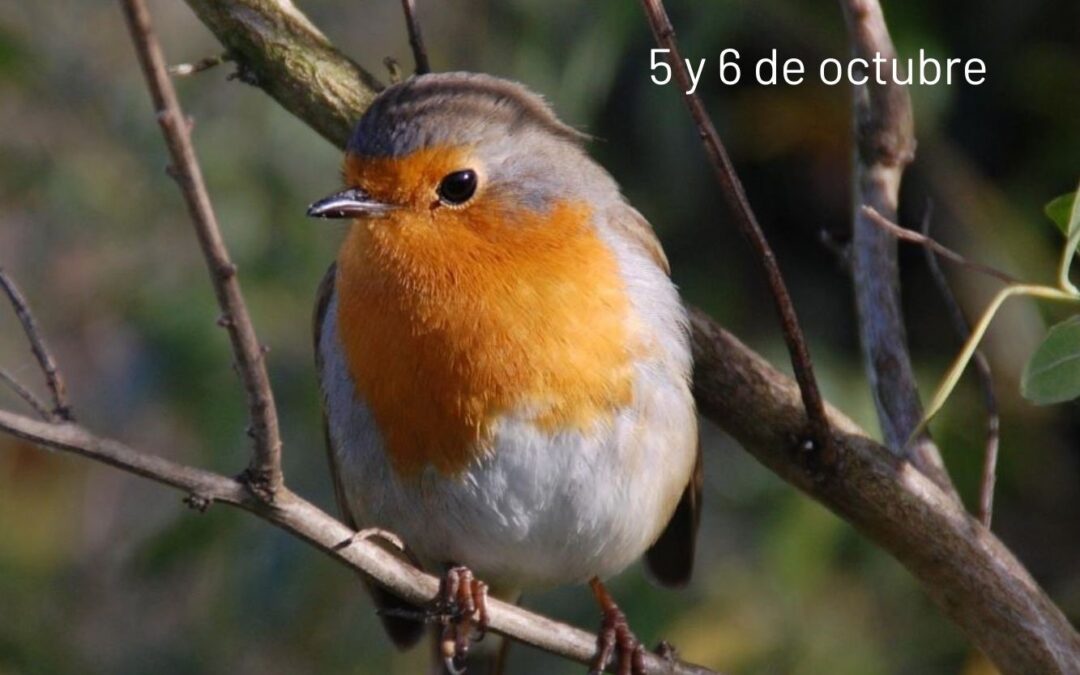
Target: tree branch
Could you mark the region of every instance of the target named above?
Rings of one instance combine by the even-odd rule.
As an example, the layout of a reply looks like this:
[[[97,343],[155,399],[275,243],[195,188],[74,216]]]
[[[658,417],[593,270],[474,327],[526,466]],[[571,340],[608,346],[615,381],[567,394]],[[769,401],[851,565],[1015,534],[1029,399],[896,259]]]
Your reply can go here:
[[[0,267],[0,286],[10,303],[30,344],[31,350],[44,376],[52,401],[53,406],[49,414],[50,419],[69,421],[74,418],[68,401],[64,379],[49,348],[41,335],[35,319],[24,297],[12,279]],[[30,393],[12,378],[10,383],[19,395],[36,409],[41,405],[31,393],[29,399],[25,396]]]
[[[415,0],[401,0],[408,31],[409,41],[414,57],[416,74],[428,74],[431,70],[418,19],[416,15]]]
[[[684,100],[695,123],[718,184],[741,233],[751,245],[764,271],[781,324],[782,331],[807,414],[809,430],[821,453],[822,465],[829,466],[833,465],[834,455],[833,444],[824,405],[814,374],[810,353],[789,294],[773,252],[754,214],[725,148],[700,99],[695,93],[684,93]],[[667,50],[667,60],[683,92],[692,92],[693,88],[675,38],[675,32],[661,0],[642,0],[642,4],[656,43]]]
[[[927,477],[871,439],[849,419],[829,407],[841,470],[835,478],[819,481],[803,468],[799,448],[792,443],[806,423],[797,388],[792,382],[698,310],[692,316],[695,368],[695,395],[700,411],[722,427],[756,458],[780,476],[835,512],[895,557],[918,579],[926,592],[1003,673],[1080,673],[1080,636],[1012,554],[994,535],[963,510],[960,503]]]
[[[207,263],[218,304],[222,312],[219,322],[228,332],[239,375],[245,390],[249,410],[250,434],[254,442],[253,458],[245,475],[248,486],[263,499],[272,500],[275,492],[282,484],[281,463],[281,443],[276,408],[264,358],[266,350],[258,341],[236,274],[236,267],[231,260],[221,233],[190,138],[190,123],[183,113],[167,70],[167,64],[150,22],[150,16],[143,0],[122,0],[126,21],[153,100],[155,111],[173,162],[169,172],[179,185],[193,223],[199,243]]]
[[[305,121],[318,133],[335,145],[344,147],[359,115],[383,87],[375,77],[339,52],[290,0],[185,0],[198,17],[214,34],[237,64],[239,79],[261,88],[291,113]]]
[[[852,263],[857,313],[865,363],[886,444],[895,455],[906,458],[955,498],[956,494],[936,446],[926,432],[908,444],[923,415],[910,358],[901,308],[896,241],[871,223],[861,207],[869,206],[895,221],[902,174],[914,156],[915,143],[910,99],[906,87],[890,81],[882,86],[871,79],[868,84],[854,85],[854,131],[856,150]],[[847,23],[853,55],[870,61],[878,54],[889,62],[897,56],[878,0],[839,0]]]
[[[241,508],[294,535],[349,567],[363,572],[402,598],[419,606],[427,606],[436,599],[439,581],[396,557],[283,486],[272,504],[253,495],[239,481],[211,472],[186,466],[133,449],[117,441],[97,436],[76,424],[51,424],[0,410],[0,429],[36,445],[81,455],[188,493],[190,503],[204,507],[215,501]],[[514,605],[491,598],[488,602],[489,629],[537,648],[588,665],[595,653],[596,639],[594,634],[540,616]],[[645,671],[651,675],[716,675],[714,671],[681,662],[671,663],[657,655],[647,654]]]

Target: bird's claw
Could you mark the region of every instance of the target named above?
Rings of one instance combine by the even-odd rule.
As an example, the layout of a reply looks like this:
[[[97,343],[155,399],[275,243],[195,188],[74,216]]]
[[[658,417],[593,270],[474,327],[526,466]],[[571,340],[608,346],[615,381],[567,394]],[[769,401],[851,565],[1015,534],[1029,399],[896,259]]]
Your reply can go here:
[[[592,585],[602,610],[602,618],[601,627],[597,637],[597,651],[590,668],[589,675],[600,675],[614,655],[617,675],[645,675],[645,650],[631,630],[625,614],[618,608],[599,580],[594,580]]]
[[[441,581],[435,610],[442,627],[439,649],[446,671],[452,675],[463,675],[466,669],[465,664],[471,642],[483,640],[488,624],[487,600],[488,585],[475,578],[468,568],[459,566],[448,569]]]

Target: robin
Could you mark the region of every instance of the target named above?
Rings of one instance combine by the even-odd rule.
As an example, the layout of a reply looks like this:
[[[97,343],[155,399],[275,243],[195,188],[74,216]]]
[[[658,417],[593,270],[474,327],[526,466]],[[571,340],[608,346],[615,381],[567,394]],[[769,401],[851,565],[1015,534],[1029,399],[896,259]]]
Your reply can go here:
[[[669,277],[668,262],[647,220],[626,201],[614,179],[585,153],[585,136],[561,122],[542,98],[517,83],[480,74],[446,73],[417,76],[384,90],[360,119],[346,149],[342,190],[309,206],[308,216],[351,220],[347,235],[320,288],[315,321],[315,344],[335,493],[344,517],[353,528],[381,527],[398,534],[416,561],[444,578],[436,612],[443,626],[437,645],[448,672],[462,672],[473,632],[483,635],[488,594],[514,602],[522,591],[589,582],[603,615],[593,671],[601,671],[614,656],[620,674],[642,671],[642,649],[602,582],[644,555],[652,574],[665,585],[682,585],[691,573],[700,502],[701,464],[692,389],[687,314]],[[422,633],[422,613],[374,586],[371,590],[394,643],[411,647]]]

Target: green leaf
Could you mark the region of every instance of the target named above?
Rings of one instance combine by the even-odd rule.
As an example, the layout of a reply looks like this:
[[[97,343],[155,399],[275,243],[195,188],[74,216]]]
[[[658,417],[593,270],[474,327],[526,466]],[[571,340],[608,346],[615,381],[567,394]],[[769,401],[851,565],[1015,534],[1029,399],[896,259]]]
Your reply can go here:
[[[1047,336],[1032,356],[1025,368],[1022,379],[1021,391],[1024,397],[1038,405],[1046,405],[1068,401],[1080,397],[1080,314],[1051,328]]]
[[[1044,207],[1044,213],[1058,226],[1062,233],[1068,236],[1070,229],[1070,219],[1077,192],[1071,192],[1059,196],[1047,203]]]

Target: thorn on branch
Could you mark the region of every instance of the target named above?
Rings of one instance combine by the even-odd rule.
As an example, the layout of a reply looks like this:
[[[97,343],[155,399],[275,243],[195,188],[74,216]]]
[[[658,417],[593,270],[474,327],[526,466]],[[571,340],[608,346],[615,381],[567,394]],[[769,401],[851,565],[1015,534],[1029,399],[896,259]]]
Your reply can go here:
[[[238,269],[237,265],[231,262],[225,262],[217,265],[216,272],[220,279],[225,280],[229,280],[236,276]]]
[[[262,83],[255,71],[248,65],[241,61],[235,60],[236,70],[225,78],[229,81],[239,81],[250,86],[261,87]]]
[[[205,513],[212,504],[214,500],[210,497],[196,493],[191,493],[184,497],[183,502],[185,504],[190,508],[200,513]]]
[[[265,504],[273,504],[280,484],[280,473],[263,470],[250,466],[236,477],[237,481],[243,485],[256,499]]]
[[[229,328],[233,326],[234,322],[230,315],[223,313],[217,318],[215,323],[218,327],[225,328]]]

